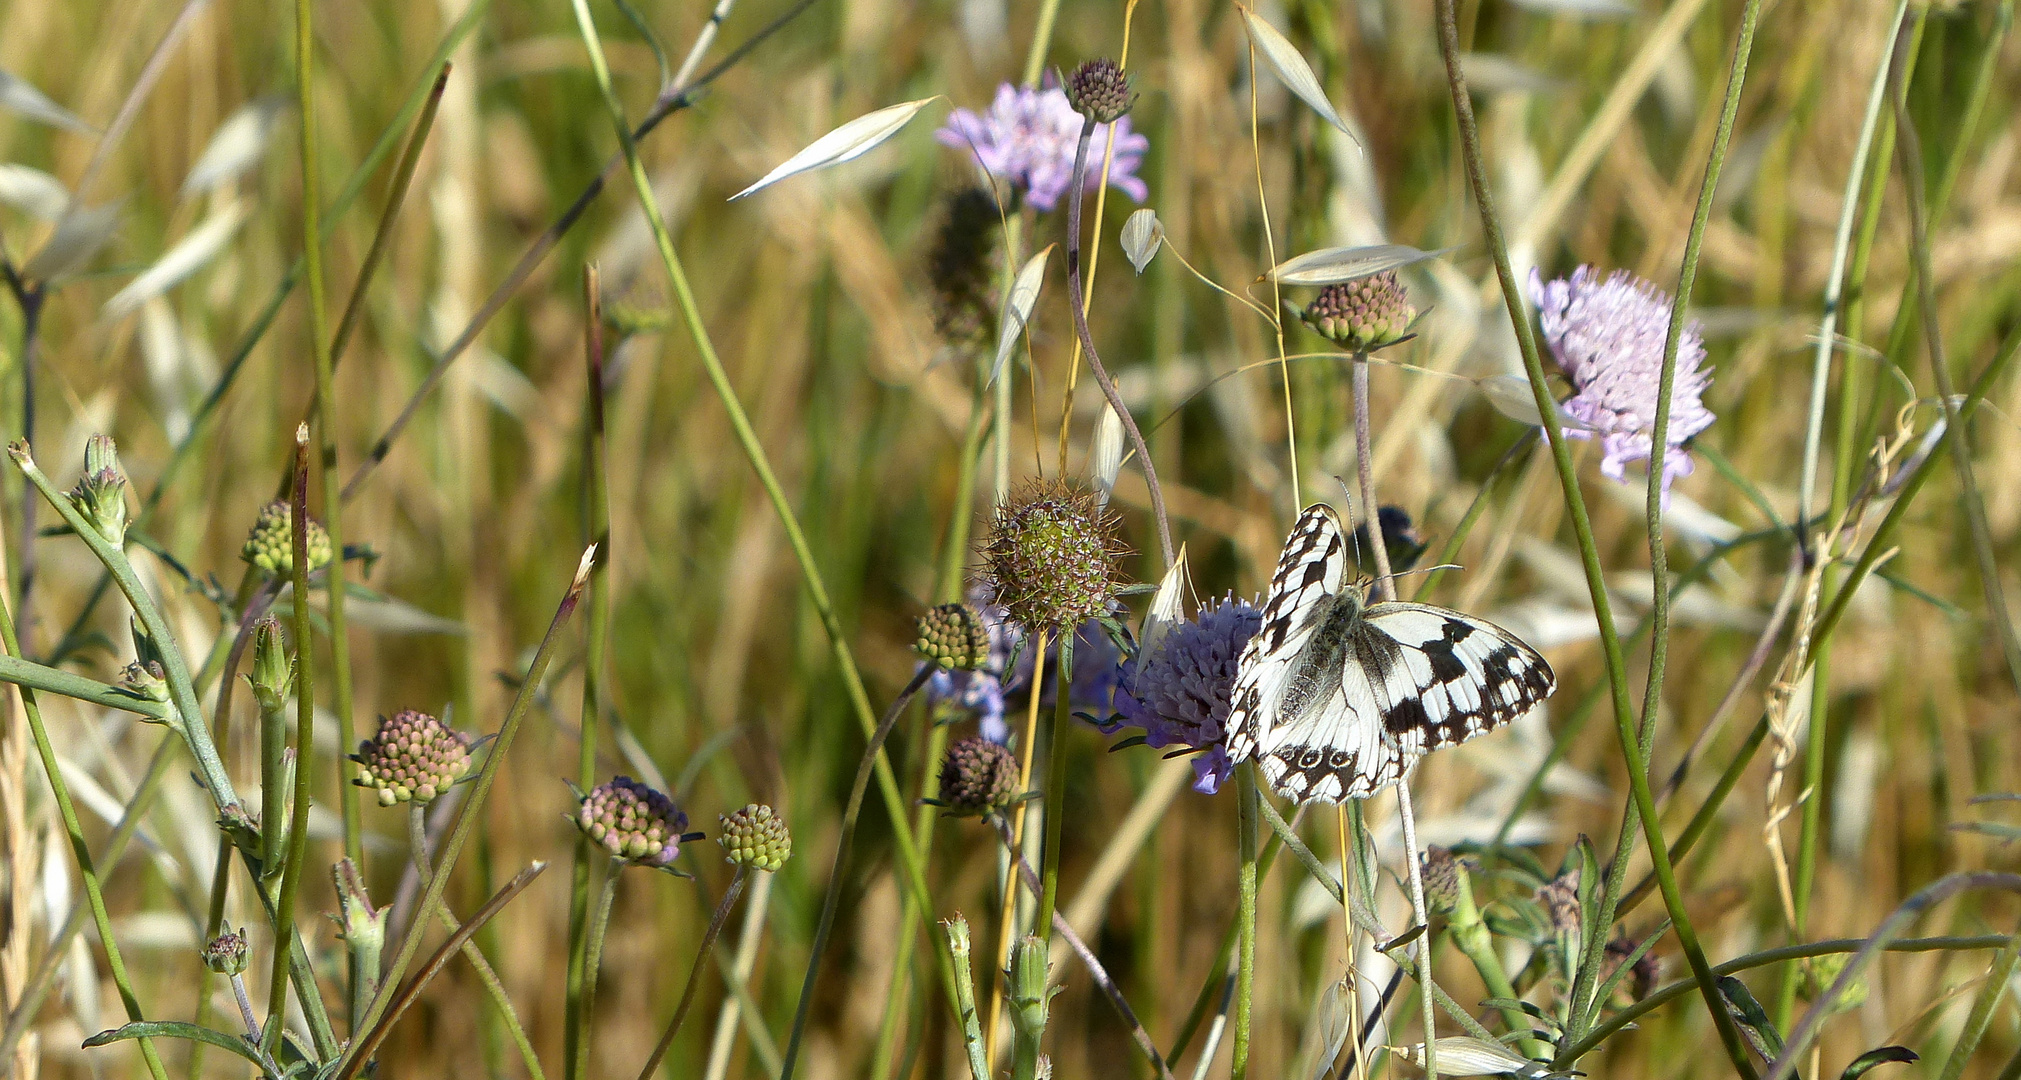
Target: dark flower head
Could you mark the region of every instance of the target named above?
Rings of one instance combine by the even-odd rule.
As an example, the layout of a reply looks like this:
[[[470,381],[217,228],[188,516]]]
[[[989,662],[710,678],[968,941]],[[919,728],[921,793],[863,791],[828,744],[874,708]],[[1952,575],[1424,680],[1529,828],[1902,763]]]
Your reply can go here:
[[[1121,719],[1103,730],[1110,731],[1125,725],[1143,729],[1146,743],[1153,748],[1186,747],[1205,752],[1194,759],[1196,790],[1213,794],[1233,771],[1224,746],[1231,691],[1244,645],[1262,624],[1261,612],[1251,604],[1230,596],[1211,606],[1203,606],[1193,620],[1173,625],[1149,655],[1140,655],[1124,667],[1113,701]]]
[[[689,821],[667,795],[622,774],[590,791],[582,800],[577,817],[578,826],[613,857],[652,867],[663,867],[672,863],[678,855],[680,842]]]
[[[973,671],[981,668],[990,660],[992,645],[990,630],[979,611],[964,602],[935,606],[918,620],[918,634],[915,647],[920,654],[943,668]]]
[[[264,506],[241,551],[242,559],[276,580],[293,576],[292,508],[286,500],[276,500]],[[312,518],[306,527],[310,573],[318,571],[328,564],[334,555],[326,528]]]
[[[1529,286],[1543,335],[1558,365],[1576,391],[1562,407],[1591,430],[1567,429],[1568,437],[1599,437],[1603,445],[1602,473],[1623,482],[1627,463],[1650,461],[1663,351],[1672,310],[1671,298],[1652,284],[1618,270],[1602,281],[1591,267],[1580,266],[1570,278],[1547,282],[1533,269]],[[1661,481],[1666,494],[1673,479],[1690,474],[1694,464],[1682,444],[1711,425],[1715,419],[1701,400],[1712,376],[1701,368],[1706,353],[1696,321],[1687,324],[1679,343]]]
[[[785,823],[769,805],[750,804],[732,814],[720,816],[722,832],[719,840],[732,864],[771,872],[779,869],[791,854],[791,838]]]
[[[998,507],[991,533],[982,550],[985,571],[997,601],[1025,631],[1058,630],[1111,614],[1121,583],[1115,562],[1127,552],[1116,536],[1118,516],[1099,506],[1092,493],[1060,481],[1040,481],[1029,486]]]
[[[1302,319],[1320,335],[1352,351],[1368,351],[1392,344],[1405,336],[1418,315],[1395,271],[1384,271],[1350,281],[1326,285],[1301,314]]]
[[[955,742],[948,747],[941,766],[937,800],[951,814],[958,816],[976,816],[998,811],[1011,804],[1019,794],[1019,769],[1016,757],[1006,746],[981,738],[970,738]]]
[[[997,236],[1002,220],[995,198],[983,188],[969,187],[949,197],[927,261],[934,301],[935,332],[951,347],[979,348],[987,343],[994,314]]]
[[[1128,77],[1121,67],[1111,60],[1102,58],[1083,62],[1065,79],[1065,93],[1075,110],[1098,123],[1114,123],[1130,110],[1134,98]]]
[[[1416,531],[1409,515],[1401,507],[1386,505],[1379,508],[1377,519],[1380,525],[1392,575],[1405,573],[1415,566],[1427,547]],[[1367,522],[1363,521],[1355,526],[1353,545],[1357,564],[1363,575],[1374,576],[1377,570],[1370,541]]]
[[[410,801],[426,803],[444,793],[470,769],[469,738],[430,714],[406,709],[389,718],[382,718],[375,737],[362,741],[352,760],[362,766],[362,775],[353,780],[357,785],[375,789],[382,807]]]
[[[1058,86],[1034,89],[1003,83],[989,109],[979,114],[967,109],[955,109],[934,137],[943,144],[972,154],[983,171],[994,180],[1002,181],[1039,212],[1052,210],[1071,185],[1082,119]],[[1132,131],[1128,116],[1113,123],[1113,153],[1107,181],[1139,203],[1148,197],[1148,188],[1136,173],[1149,147],[1148,138]],[[1089,151],[1092,160],[1108,149],[1112,126],[1097,125]],[[1091,168],[1084,185],[1095,183],[1099,168]]]

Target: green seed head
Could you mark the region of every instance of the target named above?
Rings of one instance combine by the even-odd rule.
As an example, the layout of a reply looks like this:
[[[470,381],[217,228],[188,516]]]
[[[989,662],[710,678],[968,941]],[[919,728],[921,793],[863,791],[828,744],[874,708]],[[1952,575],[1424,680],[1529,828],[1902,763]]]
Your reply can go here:
[[[729,862],[735,865],[771,872],[779,869],[791,854],[791,838],[785,823],[769,805],[750,804],[731,814],[720,816],[722,832],[719,841],[726,850]]]
[[[1320,335],[1350,350],[1367,351],[1395,343],[1405,335],[1418,315],[1395,271],[1384,271],[1348,282],[1326,285],[1302,313],[1302,319]]]
[[[1115,536],[1119,518],[1099,505],[1092,494],[1064,482],[1040,480],[998,507],[991,533],[982,550],[985,575],[995,590],[995,601],[1006,609],[1011,619],[1029,630],[1060,629],[1108,615],[1121,587],[1115,562],[1128,551]]]
[[[1009,748],[982,738],[968,738],[948,746],[940,771],[937,801],[951,814],[957,816],[979,816],[1002,810],[1013,802],[1019,794],[1019,770],[1016,758]]]
[[[990,655],[990,635],[980,613],[966,603],[951,603],[934,607],[919,619],[916,649],[921,655],[945,668],[960,670],[975,670],[984,666]]]
[[[1065,93],[1075,110],[1099,123],[1112,123],[1128,112],[1135,100],[1126,73],[1112,60],[1102,58],[1083,62],[1065,80]]]
[[[589,792],[582,801],[577,818],[578,826],[613,857],[654,867],[665,867],[677,857],[681,838],[687,827],[687,818],[666,795],[627,776],[619,776]]]
[[[363,775],[354,780],[358,785],[375,789],[379,803],[385,807],[408,801],[427,803],[445,792],[470,769],[469,739],[430,714],[407,709],[382,720],[376,736],[362,742],[352,760],[362,766]]]
[[[264,506],[241,551],[241,558],[272,578],[285,579],[293,575],[292,509],[287,501],[277,500]],[[307,525],[307,542],[309,557],[309,571],[313,573],[328,565],[334,555],[330,540],[323,525],[312,518]]]

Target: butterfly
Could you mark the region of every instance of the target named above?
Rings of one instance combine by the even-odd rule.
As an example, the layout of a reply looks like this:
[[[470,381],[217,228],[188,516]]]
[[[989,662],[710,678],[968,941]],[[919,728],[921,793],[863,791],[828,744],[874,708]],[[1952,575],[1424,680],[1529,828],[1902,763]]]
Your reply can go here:
[[[1477,617],[1435,606],[1405,602],[1368,603],[1365,581],[1348,581],[1349,558],[1340,517],[1324,503],[1307,507],[1292,531],[1274,572],[1259,627],[1239,659],[1227,727],[1229,757],[1236,763],[1255,757],[1273,790],[1298,802],[1363,798],[1398,780],[1425,752],[1474,738],[1523,714],[1554,692],[1555,674],[1536,651],[1513,634]]]

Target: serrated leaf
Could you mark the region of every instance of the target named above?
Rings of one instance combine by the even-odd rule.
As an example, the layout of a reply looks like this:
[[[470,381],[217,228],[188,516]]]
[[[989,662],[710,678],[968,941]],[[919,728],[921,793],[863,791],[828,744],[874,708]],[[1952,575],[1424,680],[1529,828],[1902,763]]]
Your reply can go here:
[[[1312,108],[1329,124],[1359,143],[1326,96],[1310,66],[1292,43],[1250,8],[1239,7],[1253,42],[1268,64],[1287,88]]]
[[[68,110],[60,106],[32,85],[0,69],[0,105],[26,118],[52,126],[80,133],[95,133],[96,129]]]
[[[1171,627],[1184,620],[1183,603],[1187,570],[1186,550],[1183,542],[1174,560],[1163,576],[1143,622],[1140,637],[1141,646],[1138,655],[1144,657],[1152,656]]]
[[[113,238],[120,223],[122,203],[113,203],[93,208],[79,209],[74,207],[65,213],[48,239],[22,268],[23,275],[29,279],[45,282],[55,280],[83,267]]]
[[[108,319],[118,319],[138,309],[149,300],[162,294],[194,273],[216,256],[234,236],[249,214],[244,200],[235,200],[188,234],[158,260],[125,286],[104,305],[103,314]]]
[[[1017,274],[1003,304],[999,340],[988,382],[993,384],[1000,375],[1024,329],[1041,291],[1046,263],[1054,245],[1048,245],[1029,259]]]
[[[1133,212],[1127,219],[1121,231],[1121,244],[1136,273],[1140,275],[1160,250],[1165,237],[1162,225],[1153,209],[1146,207]]]
[[[1453,1036],[1436,1039],[1436,1057],[1439,1074],[1443,1076],[1481,1076],[1512,1074],[1528,1077],[1544,1076],[1547,1072],[1545,1067],[1499,1044],[1468,1036]],[[1405,1058],[1420,1067],[1424,1066],[1424,1043],[1402,1047]]]
[[[926,98],[887,107],[849,121],[824,135],[742,191],[731,197],[731,202],[741,199],[790,176],[854,160],[889,139],[934,98]]]
[[[289,105],[285,98],[270,96],[257,99],[242,106],[220,125],[186,177],[180,195],[185,198],[212,189],[237,178],[256,164],[264,154],[278,119]]]
[[[1271,269],[1262,278],[1284,285],[1317,286],[1346,282],[1431,259],[1456,249],[1446,248],[1428,252],[1411,246],[1386,244],[1356,247],[1325,248],[1297,256]]]
[[[70,196],[63,184],[52,175],[32,167],[15,164],[0,164],[0,203],[37,219],[53,222],[61,216],[68,205]]]
[[[1119,472],[1123,455],[1124,434],[1122,422],[1112,406],[1105,404],[1090,454],[1090,470],[1099,506],[1105,507],[1109,501]]]
[[[1919,1060],[1919,1055],[1905,1047],[1897,1045],[1890,1045],[1878,1048],[1861,1055],[1848,1065],[1841,1075],[1840,1080],[1855,1080],[1879,1065],[1890,1063],[1913,1063]]]

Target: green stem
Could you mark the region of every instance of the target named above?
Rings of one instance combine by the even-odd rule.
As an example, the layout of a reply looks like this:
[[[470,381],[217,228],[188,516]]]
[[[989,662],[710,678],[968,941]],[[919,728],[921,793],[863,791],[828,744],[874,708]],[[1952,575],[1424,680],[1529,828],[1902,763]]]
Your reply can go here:
[[[1995,957],[1975,996],[1972,1009],[1945,1062],[1938,1080],[1958,1080],[1973,1055],[1990,1024],[1993,1013],[2007,990],[2021,955],[2021,931],[2007,939]]]
[[[308,597],[309,553],[307,531],[308,430],[305,424],[296,432],[295,487],[292,508],[292,568],[294,631],[298,661],[296,668],[297,736],[292,821],[285,864],[281,872],[274,925],[277,947],[273,949],[267,1028],[262,1046],[270,1057],[278,1052],[285,1016],[294,914],[306,855],[313,780],[314,740],[314,666],[312,660],[312,618]],[[298,0],[299,37],[306,35],[306,0]],[[340,556],[332,558],[333,564],[342,562]]]
[[[1055,679],[1056,693],[1053,728],[1047,749],[1048,777],[1043,797],[1045,832],[1042,861],[1040,905],[1034,925],[1050,947],[1054,933],[1052,916],[1057,907],[1058,882],[1065,813],[1067,742],[1073,720],[1071,701],[1075,630],[1071,627],[1058,630],[1057,661]]]
[[[748,875],[747,867],[739,865],[725,894],[717,906],[697,953],[677,1008],[639,1075],[639,1080],[651,1080],[681,1028],[699,987],[701,973],[710,960],[710,951],[745,885]]]
[[[971,956],[972,948],[969,927],[965,919],[957,913],[946,924],[955,977],[949,982],[955,1010],[961,1026],[970,1070],[970,1080],[991,1080],[974,990]]]
[[[0,682],[12,683],[27,690],[48,692],[75,699],[98,707],[116,709],[137,714],[151,721],[162,722],[170,715],[170,705],[140,696],[125,688],[100,682],[64,669],[44,666],[11,654],[0,655]]]
[[[57,758],[43,720],[34,689],[24,684],[18,694],[39,756],[56,802],[86,892],[92,918],[107,956],[109,970],[130,1022],[145,1020],[113,931],[100,882],[70,792],[62,777]],[[0,644],[4,644],[8,658],[20,657],[20,647],[11,613],[4,599],[0,597]],[[138,1039],[140,1051],[152,1080],[166,1080],[165,1068],[150,1038]]]
[[[1253,765],[1246,763],[1236,769],[1239,814],[1238,829],[1238,958],[1231,1080],[1247,1080],[1251,1033],[1251,1008],[1254,980],[1257,893],[1258,887],[1258,794]]]
[[[580,1054],[584,1075],[588,1075],[589,1046],[593,1040],[588,1038],[591,1025],[599,975],[600,961],[619,876],[625,864],[620,860],[608,858],[599,897],[588,926],[584,947],[583,976],[579,1006],[583,1040]]]
[[[582,476],[585,493],[583,511],[587,541],[599,546],[598,568],[608,565],[609,524],[603,386],[603,343],[600,278],[597,267],[591,263],[584,270],[586,393]],[[569,1080],[586,1078],[588,1047],[583,997],[593,851],[589,835],[578,831],[573,854],[569,916],[569,943],[564,1022],[564,1075]],[[592,570],[586,614],[588,641],[585,657],[576,782],[584,792],[595,786],[597,736],[601,712],[601,687],[608,645],[609,601],[607,573]]]
[[[1641,758],[1634,710],[1629,698],[1625,661],[1592,529],[1566,439],[1554,421],[1544,425],[1577,541],[1601,637],[1620,741],[1628,764],[1631,787],[1662,892],[1679,941],[1735,1071],[1745,1080],[1756,1080],[1756,1074],[1688,918],[1667,855],[1645,769],[1636,767]],[[1497,272],[1501,291],[1513,324],[1539,416],[1552,418],[1556,407],[1542,367],[1541,357],[1488,187],[1471,100],[1461,70],[1453,0],[1437,0],[1439,37],[1457,119],[1465,166]]]

